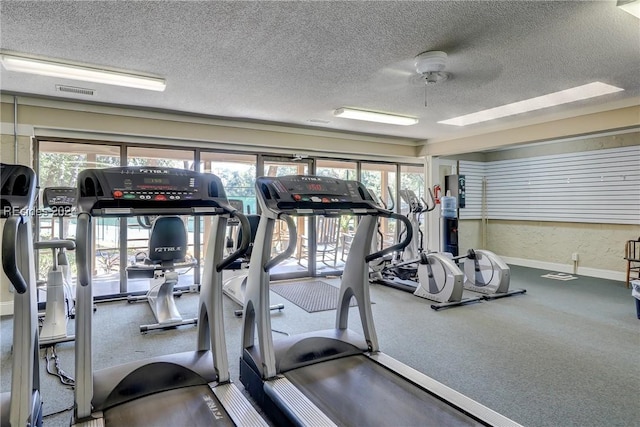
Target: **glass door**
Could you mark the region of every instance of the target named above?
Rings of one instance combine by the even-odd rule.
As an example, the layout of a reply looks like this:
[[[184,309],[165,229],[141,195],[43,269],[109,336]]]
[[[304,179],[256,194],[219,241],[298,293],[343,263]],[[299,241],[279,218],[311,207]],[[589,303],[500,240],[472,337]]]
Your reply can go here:
[[[49,187],[76,187],[78,172],[88,168],[103,168],[119,166],[121,161],[121,146],[115,145],[49,141],[43,140],[38,142],[37,168],[40,190]],[[97,217],[93,224],[94,239],[92,243],[94,297],[119,293],[119,278],[121,267],[119,255],[120,235],[120,222],[115,218]],[[38,217],[37,240],[47,240],[53,238],[74,239],[76,230],[76,216],[54,218],[48,214]],[[46,279],[48,270],[53,262],[51,250],[37,252],[37,270],[38,278]],[[75,257],[75,251],[67,251],[73,282],[77,276]],[[46,294],[38,292],[39,302],[44,302]]]
[[[316,242],[317,251],[315,259],[315,275],[319,276],[332,275],[341,275],[357,226],[357,217],[344,215],[338,218],[316,218]],[[316,175],[346,180],[357,180],[357,162],[329,159],[318,159],[316,163]]]
[[[310,217],[295,217],[294,221],[297,227],[297,237],[296,248],[292,256],[271,270],[271,280],[279,280],[311,276],[315,274],[315,264],[308,261],[316,258],[315,237],[309,232],[316,222]],[[258,173],[259,176],[272,176],[303,175],[311,173],[313,166],[311,159],[298,159],[264,156],[261,167],[262,173]],[[287,224],[280,220],[275,223],[272,245],[272,257],[283,251],[289,246],[289,232]]]
[[[360,180],[371,192],[377,196],[382,204],[388,208],[397,212],[400,202],[397,197],[397,164],[371,163],[361,163]],[[397,240],[396,219],[380,218],[377,232],[375,236],[375,246],[379,249],[385,248],[395,244]]]

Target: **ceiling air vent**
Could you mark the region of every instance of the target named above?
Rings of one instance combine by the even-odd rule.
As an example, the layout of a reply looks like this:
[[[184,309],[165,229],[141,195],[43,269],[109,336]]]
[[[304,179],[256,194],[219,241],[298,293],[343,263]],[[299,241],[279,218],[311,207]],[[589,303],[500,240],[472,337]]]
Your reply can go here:
[[[76,94],[92,96],[95,94],[95,90],[93,89],[76,87],[63,85],[56,85],[56,91]]]

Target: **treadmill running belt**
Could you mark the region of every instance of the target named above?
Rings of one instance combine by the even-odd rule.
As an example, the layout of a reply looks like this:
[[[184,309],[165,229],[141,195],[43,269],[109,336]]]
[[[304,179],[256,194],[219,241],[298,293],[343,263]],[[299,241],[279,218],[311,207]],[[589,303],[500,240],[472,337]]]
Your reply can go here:
[[[154,394],[119,405],[104,411],[105,425],[134,427],[135,426],[146,427],[150,426],[159,427],[194,426],[235,426],[231,419],[207,384],[176,389]]]
[[[483,424],[399,376],[365,356],[357,355],[314,364],[283,373],[287,378],[339,426],[478,426]]]

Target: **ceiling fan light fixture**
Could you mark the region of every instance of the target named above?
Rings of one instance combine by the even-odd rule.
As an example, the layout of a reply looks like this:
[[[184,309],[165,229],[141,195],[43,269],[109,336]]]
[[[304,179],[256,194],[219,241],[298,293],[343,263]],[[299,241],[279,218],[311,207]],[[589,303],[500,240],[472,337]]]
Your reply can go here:
[[[629,13],[637,18],[640,18],[640,0],[617,0],[617,6],[626,12]]]
[[[334,116],[344,118],[382,123],[387,124],[400,125],[404,126],[417,124],[420,121],[414,117],[404,116],[392,114],[349,108],[342,107],[335,110],[334,112]]]
[[[464,126],[528,112],[556,106],[582,100],[596,97],[625,90],[620,88],[600,82],[593,82],[584,85],[508,104],[449,119],[437,122],[437,123],[458,126]]]
[[[156,91],[164,91],[166,87],[165,79],[147,76],[124,72],[107,70],[89,66],[70,64],[58,61],[37,59],[6,54],[0,55],[0,62],[7,71],[19,72],[97,83],[121,86]]]
[[[427,73],[437,73],[442,71],[445,69],[447,60],[447,54],[442,51],[429,51],[419,54],[415,59],[415,65],[417,73],[423,75]]]

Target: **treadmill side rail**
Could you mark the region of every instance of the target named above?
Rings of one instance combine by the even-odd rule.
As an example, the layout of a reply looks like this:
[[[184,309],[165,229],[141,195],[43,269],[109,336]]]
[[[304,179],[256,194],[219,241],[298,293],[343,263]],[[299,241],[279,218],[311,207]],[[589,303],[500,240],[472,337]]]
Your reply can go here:
[[[92,418],[81,421],[77,421],[71,424],[71,427],[104,427],[105,425],[103,414],[102,412],[97,412],[91,415],[95,418]]]
[[[212,391],[220,401],[235,424],[239,426],[265,427],[269,426],[263,418],[262,418],[240,390],[233,383],[226,383],[211,387]]]
[[[509,427],[522,427],[521,425],[470,398],[435,380],[383,353],[379,352],[374,354],[370,354],[369,357],[381,365],[406,378],[424,389],[436,395],[482,422],[492,426]]]
[[[331,419],[314,404],[294,385],[287,379],[287,378],[279,377],[264,383],[264,392],[279,406],[282,411],[286,412],[301,425],[331,427],[336,425]],[[286,402],[286,405],[280,405],[279,402]]]

